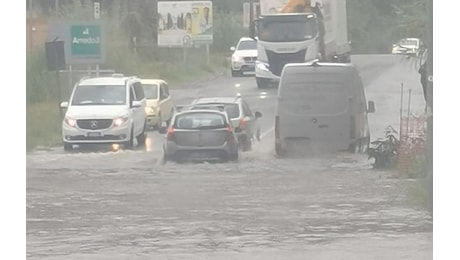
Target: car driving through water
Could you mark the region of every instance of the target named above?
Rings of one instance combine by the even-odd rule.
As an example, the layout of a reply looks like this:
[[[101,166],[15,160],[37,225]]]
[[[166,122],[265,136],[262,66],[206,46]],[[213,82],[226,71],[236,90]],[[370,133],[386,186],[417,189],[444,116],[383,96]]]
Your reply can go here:
[[[222,111],[205,109],[190,110],[180,111],[174,115],[169,126],[160,128],[159,133],[166,134],[163,146],[163,158],[164,162],[171,161],[181,162],[188,161],[234,161],[238,160],[238,144],[233,126],[226,112]]]

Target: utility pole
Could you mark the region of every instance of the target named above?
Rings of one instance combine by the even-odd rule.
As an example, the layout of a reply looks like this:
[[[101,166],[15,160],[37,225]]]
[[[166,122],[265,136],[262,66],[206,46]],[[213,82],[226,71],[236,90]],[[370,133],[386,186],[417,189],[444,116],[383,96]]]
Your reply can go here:
[[[253,37],[255,33],[254,29],[254,0],[249,0],[249,33],[250,37]]]

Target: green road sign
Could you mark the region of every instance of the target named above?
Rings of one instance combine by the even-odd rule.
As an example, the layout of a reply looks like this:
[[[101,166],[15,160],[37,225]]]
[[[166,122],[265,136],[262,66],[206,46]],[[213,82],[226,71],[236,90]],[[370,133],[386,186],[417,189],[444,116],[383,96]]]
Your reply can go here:
[[[100,58],[101,54],[101,29],[99,25],[71,25],[70,31],[71,39],[71,55],[76,56]]]

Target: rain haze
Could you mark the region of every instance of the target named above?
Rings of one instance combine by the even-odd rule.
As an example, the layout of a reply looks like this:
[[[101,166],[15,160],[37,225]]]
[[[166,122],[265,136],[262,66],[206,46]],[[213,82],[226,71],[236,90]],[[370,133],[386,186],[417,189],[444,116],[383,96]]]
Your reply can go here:
[[[343,259],[433,259],[433,92],[432,1],[419,0],[401,1],[338,0],[306,1],[247,0],[181,1],[63,1],[27,0],[26,53],[27,60],[26,97],[26,207],[25,226],[27,259]],[[23,212],[24,200],[17,202]]]

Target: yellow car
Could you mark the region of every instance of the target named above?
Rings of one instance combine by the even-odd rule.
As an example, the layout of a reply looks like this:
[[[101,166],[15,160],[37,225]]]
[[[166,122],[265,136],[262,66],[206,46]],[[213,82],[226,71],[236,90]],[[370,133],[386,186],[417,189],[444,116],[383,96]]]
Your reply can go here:
[[[168,124],[171,119],[174,112],[174,104],[170,96],[169,92],[169,88],[167,82],[161,79],[141,79],[141,83],[144,89],[146,100],[146,106],[145,110],[147,119],[147,123],[148,127],[158,130],[161,126],[162,122],[167,122]]]

